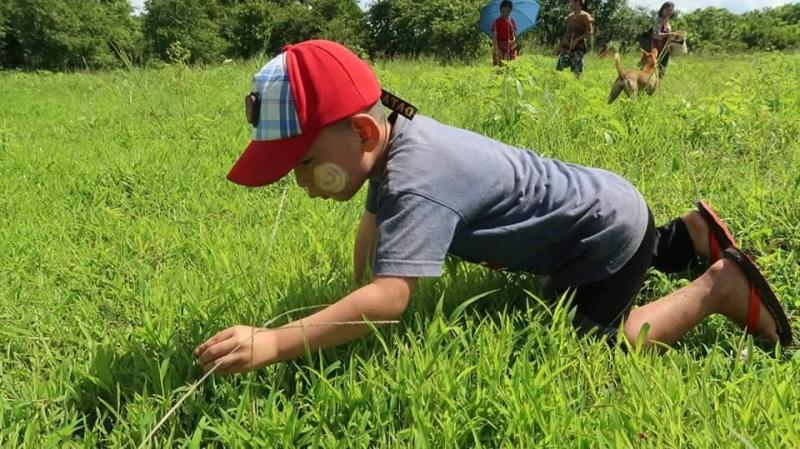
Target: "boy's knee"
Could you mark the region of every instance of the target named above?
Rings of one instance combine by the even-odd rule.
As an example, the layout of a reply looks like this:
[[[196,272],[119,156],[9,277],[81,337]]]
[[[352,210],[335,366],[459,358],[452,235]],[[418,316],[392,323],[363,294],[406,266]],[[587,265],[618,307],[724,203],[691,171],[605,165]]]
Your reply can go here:
[[[653,341],[648,337],[649,323],[630,318],[623,324],[623,332],[628,342],[634,346],[639,345],[643,347],[648,347],[652,345]]]

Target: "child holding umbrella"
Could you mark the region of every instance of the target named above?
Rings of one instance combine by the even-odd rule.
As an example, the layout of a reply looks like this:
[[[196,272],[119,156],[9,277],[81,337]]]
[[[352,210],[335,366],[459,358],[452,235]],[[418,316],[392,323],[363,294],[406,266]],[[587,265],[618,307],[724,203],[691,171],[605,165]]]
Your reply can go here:
[[[493,66],[501,65],[503,60],[513,60],[517,58],[516,39],[516,24],[513,18],[510,17],[513,6],[512,2],[508,0],[503,0],[500,5],[501,16],[493,22],[491,29],[493,36]]]
[[[493,62],[495,66],[502,65],[502,61],[517,59],[518,54],[517,39],[536,25],[540,8],[540,4],[535,0],[515,0],[514,2],[507,0],[492,0],[481,8],[478,28],[492,40],[493,50]]]

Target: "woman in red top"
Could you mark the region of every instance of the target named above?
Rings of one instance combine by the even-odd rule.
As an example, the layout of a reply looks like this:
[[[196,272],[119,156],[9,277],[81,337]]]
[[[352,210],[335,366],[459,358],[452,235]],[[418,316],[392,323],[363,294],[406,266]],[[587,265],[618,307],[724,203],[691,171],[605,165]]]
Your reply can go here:
[[[516,24],[510,16],[513,7],[512,2],[508,0],[503,0],[500,6],[501,15],[492,25],[492,31],[494,34],[493,59],[493,65],[500,65],[503,60],[513,60],[517,58],[516,39],[515,40],[516,30]]]
[[[653,28],[652,41],[652,46],[659,51],[659,76],[663,77],[670,59],[669,44],[670,39],[678,33],[672,33],[672,28],[670,23],[670,19],[673,15],[674,11],[674,2],[664,2],[659,10],[657,18]]]

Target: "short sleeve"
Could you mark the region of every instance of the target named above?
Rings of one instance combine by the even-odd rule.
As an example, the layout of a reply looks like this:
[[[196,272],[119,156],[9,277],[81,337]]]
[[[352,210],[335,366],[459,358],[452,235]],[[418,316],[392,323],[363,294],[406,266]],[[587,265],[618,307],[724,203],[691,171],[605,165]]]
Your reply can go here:
[[[497,21],[493,21],[491,27],[491,31],[494,33],[496,33],[496,29]]]
[[[436,277],[441,275],[443,263],[451,244],[456,230],[462,217],[454,210],[437,202],[413,193],[403,193],[382,199],[376,218],[378,235],[373,264],[373,275],[381,276]]]
[[[379,183],[376,181],[370,179],[368,183],[367,198],[366,196],[365,210],[373,214],[376,214],[378,209],[378,197]]]

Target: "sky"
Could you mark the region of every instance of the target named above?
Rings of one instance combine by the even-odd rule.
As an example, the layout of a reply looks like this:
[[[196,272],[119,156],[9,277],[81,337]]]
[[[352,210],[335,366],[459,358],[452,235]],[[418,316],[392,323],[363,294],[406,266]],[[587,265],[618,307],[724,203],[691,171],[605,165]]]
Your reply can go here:
[[[712,6],[717,7],[723,7],[728,9],[735,13],[740,13],[755,9],[761,9],[767,7],[772,7],[795,2],[784,0],[678,0],[674,2],[678,10],[684,12],[689,12],[696,9]],[[628,0],[628,4],[632,6],[643,6],[652,9],[657,9],[664,2],[661,0]],[[141,10],[144,0],[130,0],[134,7],[137,13]],[[360,4],[364,7],[370,3],[370,0],[358,0]]]

